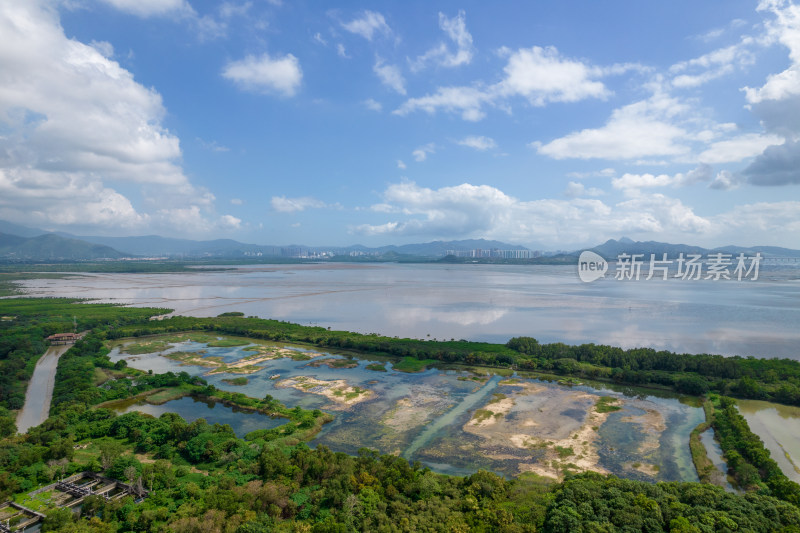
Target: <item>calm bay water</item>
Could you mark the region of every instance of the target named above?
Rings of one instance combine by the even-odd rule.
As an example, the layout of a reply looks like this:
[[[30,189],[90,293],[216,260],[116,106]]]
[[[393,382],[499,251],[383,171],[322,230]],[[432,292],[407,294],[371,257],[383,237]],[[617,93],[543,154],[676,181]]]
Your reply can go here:
[[[323,264],[315,265],[276,265],[239,267],[227,271],[172,274],[89,274],[60,279],[29,280],[22,283],[28,295],[92,298],[105,302],[173,308],[178,315],[213,316],[229,311],[311,325],[391,336],[504,342],[513,336],[530,335],[543,342],[598,343],[629,347],[645,346],[682,352],[800,359],[800,271],[763,269],[759,281],[667,280],[617,281],[609,278],[586,284],[579,281],[575,266],[552,266],[389,264]]]

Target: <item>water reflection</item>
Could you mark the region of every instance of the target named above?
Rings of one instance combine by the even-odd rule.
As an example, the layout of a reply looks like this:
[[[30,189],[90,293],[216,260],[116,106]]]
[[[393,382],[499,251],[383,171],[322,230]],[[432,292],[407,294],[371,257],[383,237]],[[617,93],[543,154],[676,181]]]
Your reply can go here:
[[[179,315],[214,316],[227,311],[240,311],[250,315],[367,333],[376,332],[387,336],[451,338],[504,343],[512,336],[531,335],[544,342],[601,343],[629,347],[645,346],[689,353],[713,353],[798,358],[795,348],[800,340],[800,285],[784,272],[775,277],[766,272],[758,282],[661,280],[621,282],[607,279],[588,284],[580,282],[572,266],[344,264],[340,265],[278,265],[236,268],[230,271],[169,274],[89,274],[60,279],[27,280],[23,284],[29,295],[95,298],[109,302],[174,308]]]

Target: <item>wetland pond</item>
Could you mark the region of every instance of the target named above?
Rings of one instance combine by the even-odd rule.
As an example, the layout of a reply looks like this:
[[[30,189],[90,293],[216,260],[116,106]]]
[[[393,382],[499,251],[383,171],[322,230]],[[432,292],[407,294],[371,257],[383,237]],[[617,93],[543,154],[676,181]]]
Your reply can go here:
[[[783,405],[764,401],[752,400],[736,400],[737,406],[752,431],[760,437],[769,451],[771,456],[778,464],[787,477],[796,482],[800,482],[800,407]]]
[[[373,356],[360,359],[288,345],[191,333],[117,343],[110,354],[112,361],[125,360],[129,366],[158,373],[170,371],[199,375],[218,388],[261,398],[269,394],[290,407],[318,408],[336,415],[308,445],[322,444],[334,450],[352,454],[365,447],[419,461],[439,472],[462,475],[485,469],[509,476],[530,472],[559,478],[565,470],[610,472],[623,477],[644,480],[697,481],[688,445],[690,431],[704,419],[703,411],[689,399],[667,394],[656,396],[650,391],[612,390],[602,385],[564,385],[515,374],[446,366],[410,373],[395,370],[390,361]],[[187,418],[205,417],[209,422],[229,423],[239,435],[263,427],[273,427],[283,421],[257,414],[237,413],[222,405],[210,406],[185,398],[158,406],[137,403],[126,407],[158,415],[171,410]]]
[[[141,400],[132,401],[116,402],[108,407],[120,415],[133,411],[137,411],[158,417],[167,412],[176,413],[190,423],[200,418],[204,418],[209,424],[229,424],[237,436],[242,438],[249,432],[260,429],[269,429],[284,424],[287,420],[283,418],[274,418],[261,414],[234,408],[213,402],[209,402],[189,397],[184,397],[157,405],[151,404]]]

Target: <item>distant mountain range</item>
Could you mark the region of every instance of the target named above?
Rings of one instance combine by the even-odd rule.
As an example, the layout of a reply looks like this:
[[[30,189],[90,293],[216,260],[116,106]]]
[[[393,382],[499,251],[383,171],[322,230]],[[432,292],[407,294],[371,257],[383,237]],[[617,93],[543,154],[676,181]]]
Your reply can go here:
[[[763,258],[774,257],[789,257],[796,258],[800,257],[800,250],[769,246],[756,246],[752,247],[728,246],[710,249],[695,246],[680,244],[673,244],[651,241],[634,241],[624,237],[618,240],[611,239],[604,243],[590,249],[608,260],[616,259],[621,253],[634,254],[645,254],[649,260],[649,254],[655,254],[659,257],[666,252],[669,258],[675,258],[679,253],[690,254],[699,254],[704,256],[710,253],[723,253],[736,255],[743,253],[748,256],[752,256],[760,252]],[[579,255],[579,251],[573,255]]]
[[[55,234],[46,234],[33,237],[25,237],[0,233],[0,259],[14,261],[78,261],[108,259],[120,259],[132,255],[120,252],[110,247],[91,243],[81,240],[64,238]]]
[[[229,239],[201,241],[163,237],[155,235],[128,237],[78,236],[62,232],[52,233],[0,220],[0,261],[81,261],[107,259],[167,257],[174,259],[228,259],[295,258],[300,257],[321,259],[346,256],[354,259],[391,260],[398,258],[443,258],[447,253],[479,250],[529,250],[525,247],[492,240],[478,239],[434,242],[372,248],[360,245],[344,247],[312,247],[300,245],[281,246],[248,244]],[[618,240],[612,239],[591,249],[608,260],[614,259],[621,253],[663,254],[674,257],[681,252],[704,255],[716,252],[753,255],[759,251],[763,257],[800,257],[800,250],[766,246],[744,247],[732,246],[710,249],[694,246],[651,241],[638,242],[624,237]],[[583,251],[578,250],[572,253],[559,254],[554,257],[567,260]]]

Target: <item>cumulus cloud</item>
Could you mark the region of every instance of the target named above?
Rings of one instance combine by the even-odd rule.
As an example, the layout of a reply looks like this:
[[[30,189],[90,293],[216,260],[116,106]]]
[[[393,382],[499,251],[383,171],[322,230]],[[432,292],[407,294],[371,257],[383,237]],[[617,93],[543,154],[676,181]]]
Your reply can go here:
[[[638,194],[638,189],[660,187],[681,187],[710,181],[712,177],[712,169],[709,165],[703,164],[698,167],[690,171],[685,174],[679,173],[672,175],[663,174],[659,175],[647,174],[636,174],[626,173],[621,177],[612,179],[612,186],[617,189],[621,189],[631,194]]]
[[[393,113],[404,116],[416,111],[422,111],[432,114],[441,111],[461,114],[463,120],[478,121],[485,117],[484,106],[494,106],[508,108],[510,98],[523,97],[532,105],[540,106],[553,102],[574,102],[590,98],[606,99],[611,93],[597,78],[621,73],[639,67],[635,65],[615,65],[605,68],[592,67],[580,61],[563,57],[555,47],[536,47],[514,50],[502,49],[501,53],[509,57],[504,70],[504,78],[498,83],[487,86],[481,83],[469,86],[440,87],[432,94],[407,100]]]
[[[737,188],[741,182],[740,178],[729,171],[723,170],[718,172],[709,186],[710,188],[718,190],[731,190]]]
[[[712,220],[698,215],[679,200],[660,194],[641,195],[610,206],[597,199],[576,197],[566,200],[548,199],[525,201],[514,198],[491,186],[465,184],[437,189],[421,187],[412,182],[389,185],[383,195],[384,202],[375,211],[403,217],[376,224],[362,224],[351,229],[355,232],[370,235],[423,235],[438,238],[465,238],[479,236],[515,242],[538,242],[559,245],[593,242],[612,234],[644,234],[667,233],[675,236],[713,233],[717,228]]]
[[[785,144],[769,147],[748,166],[743,172],[748,182],[754,185],[775,186],[779,185],[800,184],[800,141],[787,141]]]
[[[610,118],[603,127],[578,131],[544,144],[537,142],[531,144],[541,154],[557,159],[575,158],[586,159],[596,158],[603,159],[633,159],[658,156],[674,156],[688,153],[691,149],[684,142],[688,131],[674,123],[677,116],[687,111],[688,106],[677,99],[660,92],[648,99],[624,106],[613,111]]]
[[[382,14],[368,10],[365,10],[361,16],[356,18],[349,22],[340,24],[344,29],[352,33],[357,34],[371,41],[376,34],[391,35],[391,30]]]
[[[533,105],[542,106],[549,102],[574,102],[588,98],[605,98],[611,94],[603,83],[594,79],[601,73],[579,61],[563,58],[555,47],[541,47],[535,46],[529,49],[522,49],[510,54],[508,62],[504,70],[506,76],[498,88],[499,93],[506,95],[519,95],[528,99]]]
[[[781,43],[788,48],[791,65],[783,71],[769,76],[766,82],[762,87],[755,88],[745,87],[745,93],[747,99],[752,105],[767,100],[781,100],[794,96],[800,95],[800,7],[788,0],[761,0],[757,10],[771,12],[775,18],[767,23],[767,29],[769,37]]]
[[[483,136],[469,136],[461,140],[455,142],[460,145],[465,146],[481,151],[497,148],[496,142],[491,138]]]
[[[455,67],[470,63],[473,56],[473,39],[466,27],[466,15],[462,9],[455,17],[449,18],[440,11],[439,16],[439,26],[456,46],[456,51],[451,51],[447,44],[443,42],[428,51],[411,62],[411,71],[418,71],[424,68],[430,63],[445,67]]]
[[[405,80],[397,66],[385,64],[384,60],[380,58],[376,58],[376,62],[373,67],[373,70],[383,84],[401,95],[406,95]]]
[[[469,87],[443,87],[438,89],[435,94],[417,98],[412,98],[403,103],[393,114],[404,116],[416,111],[421,110],[433,115],[439,110],[450,112],[460,113],[463,119],[469,121],[478,121],[485,117],[485,113],[482,109],[483,105],[492,101],[493,96],[479,88]]]
[[[760,154],[768,147],[776,145],[783,144],[785,139],[781,136],[765,134],[751,133],[712,143],[709,148],[699,154],[698,158],[701,162],[710,164],[721,163],[736,162],[744,160]]]
[[[297,58],[291,54],[280,57],[272,58],[269,54],[265,53],[259,56],[248,55],[243,59],[229,62],[222,71],[222,76],[232,81],[244,90],[261,93],[275,93],[288,97],[294,96],[302,81],[302,71]]]
[[[397,164],[397,168],[402,170],[407,168],[406,164],[401,160],[398,159],[396,163]]]
[[[0,218],[44,225],[54,223],[86,227],[97,224],[104,232],[111,228],[148,228],[168,216],[134,207],[135,185],[157,187],[176,209],[202,205],[204,210],[211,210],[203,191],[192,186],[179,165],[181,154],[179,139],[161,125],[165,112],[160,94],[136,82],[131,73],[99,51],[97,44],[91,46],[65,36],[56,12],[49,4],[33,0],[9,0],[0,4],[0,32],[3,36],[0,58],[0,128],[4,132],[0,139]],[[157,197],[152,204],[157,210],[163,205]],[[126,186],[125,195],[117,189]]]
[[[273,196],[271,199],[271,205],[274,210],[278,212],[285,213],[298,212],[313,208],[321,208],[326,207],[325,203],[312,197],[306,197],[288,198],[284,196]]]
[[[385,236],[408,236],[445,239],[479,237],[495,239],[511,242],[536,243],[561,247],[595,244],[611,235],[631,235],[643,240],[681,241],[704,242],[710,245],[714,242],[763,242],[764,235],[769,235],[775,243],[797,242],[800,231],[800,202],[768,202],[740,205],[730,211],[710,216],[701,215],[680,200],[663,194],[640,194],[617,203],[607,203],[595,198],[573,197],[565,200],[547,199],[528,201],[517,199],[492,186],[464,184],[436,189],[419,186],[411,181],[390,185],[383,193],[383,202],[372,207],[373,212],[384,213],[389,220],[352,227],[354,233]],[[704,168],[699,171],[705,177],[709,170]]]

